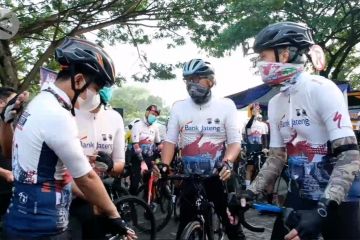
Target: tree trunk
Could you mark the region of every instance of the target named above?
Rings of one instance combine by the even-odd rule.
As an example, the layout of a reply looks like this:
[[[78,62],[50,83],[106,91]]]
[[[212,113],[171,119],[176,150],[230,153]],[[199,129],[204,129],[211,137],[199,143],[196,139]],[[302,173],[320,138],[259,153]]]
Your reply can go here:
[[[17,74],[17,70],[15,62],[14,62],[10,48],[10,42],[6,40],[0,40],[0,81],[2,86],[13,87],[17,89],[19,85],[19,82]]]
[[[32,69],[28,72],[22,83],[19,87],[21,91],[28,90],[33,80],[34,82],[38,81],[38,79],[35,79],[39,72],[40,68],[46,60],[48,60],[54,52],[54,51],[59,44],[63,41],[63,38],[59,39],[50,43],[50,44],[46,50],[41,56],[38,60],[34,65]]]

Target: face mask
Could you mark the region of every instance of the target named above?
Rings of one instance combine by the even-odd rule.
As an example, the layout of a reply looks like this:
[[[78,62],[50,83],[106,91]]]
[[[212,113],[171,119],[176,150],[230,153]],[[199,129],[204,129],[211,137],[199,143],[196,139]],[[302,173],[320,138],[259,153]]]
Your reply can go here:
[[[77,101],[79,104],[79,109],[82,110],[87,111],[91,111],[98,107],[100,104],[100,95],[93,91],[88,89],[84,90],[86,91],[86,99],[83,99],[79,96],[77,100]]]
[[[151,125],[156,122],[157,118],[155,115],[151,114],[149,114],[147,118],[147,122]]]
[[[281,63],[277,62],[269,62],[261,61],[256,64],[261,75],[262,81],[267,84],[270,85],[279,85],[287,81],[294,79],[297,75],[299,73],[303,71],[304,67],[302,64]]]
[[[198,84],[190,82],[188,83],[187,84],[187,90],[189,94],[193,101],[197,104],[203,104],[207,102],[208,102],[211,96],[211,90],[208,88],[204,87],[199,84]]]
[[[112,97],[112,93],[113,89],[110,87],[103,87],[99,92],[99,94],[103,102],[107,104],[108,103],[109,103]]]

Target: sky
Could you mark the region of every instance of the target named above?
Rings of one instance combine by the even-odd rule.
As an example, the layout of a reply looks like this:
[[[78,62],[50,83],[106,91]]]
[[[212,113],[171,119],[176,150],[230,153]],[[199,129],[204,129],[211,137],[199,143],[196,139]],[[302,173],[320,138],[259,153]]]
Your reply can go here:
[[[262,83],[259,77],[252,74],[251,68],[252,64],[248,58],[243,57],[242,53],[239,48],[228,56],[221,58],[216,58],[210,57],[203,51],[197,48],[193,43],[189,42],[186,45],[167,50],[165,41],[157,41],[147,45],[143,45],[139,46],[140,51],[146,53],[149,61],[164,63],[174,64],[187,61],[193,58],[202,58],[207,60],[212,64],[215,69],[215,77],[217,82],[212,91],[215,96],[222,97],[239,92]],[[181,69],[176,69],[177,78],[174,80],[159,80],[151,79],[149,83],[139,83],[131,80],[131,75],[138,72],[142,71],[139,66],[140,62],[137,51],[135,47],[127,44],[117,45],[105,48],[114,61],[116,72],[124,76],[128,79],[124,86],[138,86],[146,88],[154,95],[163,98],[167,106],[171,106],[176,101],[188,97],[184,83],[181,74]]]

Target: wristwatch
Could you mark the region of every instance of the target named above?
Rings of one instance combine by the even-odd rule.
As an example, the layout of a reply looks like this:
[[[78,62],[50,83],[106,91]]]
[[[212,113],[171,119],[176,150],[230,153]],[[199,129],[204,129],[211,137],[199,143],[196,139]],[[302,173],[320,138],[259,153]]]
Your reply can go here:
[[[336,201],[329,199],[323,198],[319,200],[317,210],[318,213],[321,217],[326,218],[328,215],[328,211],[331,210],[335,209],[338,205]]]

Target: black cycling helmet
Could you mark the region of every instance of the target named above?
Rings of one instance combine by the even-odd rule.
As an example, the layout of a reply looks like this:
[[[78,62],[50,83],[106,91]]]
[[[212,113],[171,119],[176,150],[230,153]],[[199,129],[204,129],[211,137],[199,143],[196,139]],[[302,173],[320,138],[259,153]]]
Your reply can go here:
[[[101,87],[106,86],[110,86],[114,84],[115,76],[115,69],[112,60],[108,55],[102,48],[95,44],[89,41],[83,39],[70,37],[65,39],[63,43],[56,49],[55,54],[55,59],[63,66],[67,67],[73,65],[81,66],[91,73],[99,75],[94,82]]]
[[[253,48],[255,53],[259,53],[264,50],[273,48],[282,47],[293,46],[299,49],[299,50],[307,48],[315,44],[312,35],[311,29],[307,25],[303,23],[287,22],[280,22],[273,24],[269,25],[263,29],[256,35],[254,44]]]
[[[184,64],[183,69],[183,77],[185,78],[191,76],[197,75],[198,76],[205,76],[212,75],[215,73],[214,69],[209,62],[207,62],[201,59],[192,59]]]

